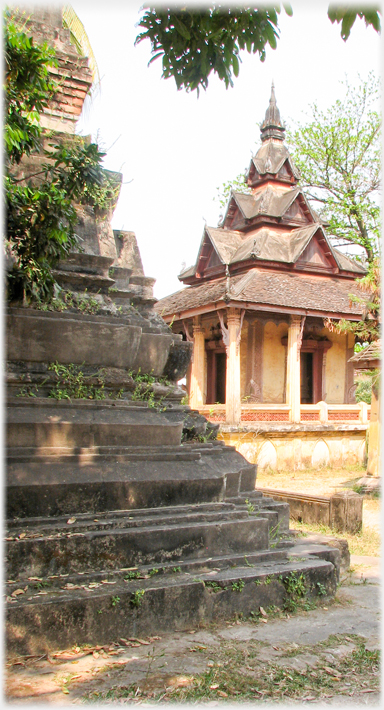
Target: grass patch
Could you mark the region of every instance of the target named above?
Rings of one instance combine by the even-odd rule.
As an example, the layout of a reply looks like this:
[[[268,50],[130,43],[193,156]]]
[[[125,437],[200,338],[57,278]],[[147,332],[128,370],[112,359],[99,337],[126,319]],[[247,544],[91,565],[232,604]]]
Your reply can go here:
[[[349,548],[351,554],[371,556],[380,556],[381,538],[380,533],[376,530],[372,528],[364,528],[361,532],[354,534],[344,532],[339,534],[326,525],[320,525],[301,523],[297,521],[291,520],[290,527],[297,530],[302,534],[309,533],[318,533],[340,539],[347,539]]]
[[[144,702],[148,700],[155,702],[194,702],[221,701],[254,702],[258,700],[277,701],[288,699],[296,701],[319,700],[344,694],[354,695],[362,691],[379,691],[380,672],[379,667],[380,651],[369,651],[360,639],[347,639],[355,645],[344,658],[331,663],[320,656],[328,646],[336,641],[342,644],[343,638],[330,637],[325,644],[319,645],[319,660],[315,668],[301,671],[276,663],[275,659],[265,661],[258,657],[263,644],[252,639],[245,644],[240,641],[224,641],[217,647],[207,649],[208,667],[202,673],[182,676],[164,677],[155,684],[148,678],[137,684],[117,685],[105,691],[97,690],[82,698],[86,702],[113,702],[123,698]],[[303,652],[313,652],[313,647],[301,646],[284,652],[282,657],[300,656]]]
[[[365,469],[360,463],[346,467],[342,467],[336,468],[327,466],[314,468],[307,468],[294,471],[290,470],[280,470],[266,469],[258,471],[257,478],[257,485],[261,487],[267,487],[306,493],[312,493],[320,495],[330,495],[336,491],[345,490],[351,490],[352,486],[366,473]]]

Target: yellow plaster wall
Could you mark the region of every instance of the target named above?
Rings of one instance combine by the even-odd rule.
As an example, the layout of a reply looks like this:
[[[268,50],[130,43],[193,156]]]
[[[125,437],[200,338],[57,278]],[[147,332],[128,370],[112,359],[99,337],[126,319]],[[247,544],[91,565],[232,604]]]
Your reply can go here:
[[[218,438],[228,445],[233,446],[251,463],[256,463],[260,469],[268,467],[279,470],[298,470],[314,466],[313,456],[319,444],[327,451],[328,461],[323,463],[330,466],[349,466],[364,463],[366,452],[366,432],[363,428],[359,431],[350,432],[334,431],[297,431],[293,433],[261,432],[220,432]],[[268,456],[265,455],[268,446]]]
[[[333,343],[331,348],[327,352],[326,356],[325,379],[325,401],[330,404],[343,404],[345,395],[346,358],[347,340],[347,336],[331,332],[327,329],[323,329],[321,334],[326,336]]]
[[[263,342],[263,403],[284,403],[285,357],[286,348],[281,343],[282,337],[286,336],[288,332],[288,328],[287,324],[282,323],[278,325],[270,321],[265,324]]]

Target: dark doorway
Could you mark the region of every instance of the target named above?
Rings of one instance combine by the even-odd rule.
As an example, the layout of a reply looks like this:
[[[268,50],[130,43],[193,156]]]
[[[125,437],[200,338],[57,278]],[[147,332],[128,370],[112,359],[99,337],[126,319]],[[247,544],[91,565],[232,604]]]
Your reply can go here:
[[[206,403],[211,404],[220,403],[225,404],[226,388],[226,363],[227,357],[225,351],[218,352],[211,350],[207,350],[207,396]]]
[[[301,390],[301,404],[313,404],[313,352],[301,352],[301,364],[300,378]]]
[[[226,362],[227,358],[226,353],[215,353],[216,361],[216,402],[225,403],[226,399]]]

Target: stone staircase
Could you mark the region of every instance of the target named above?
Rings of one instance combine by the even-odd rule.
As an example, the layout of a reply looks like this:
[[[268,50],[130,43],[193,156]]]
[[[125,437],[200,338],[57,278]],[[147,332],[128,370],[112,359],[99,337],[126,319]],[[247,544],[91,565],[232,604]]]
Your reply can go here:
[[[259,606],[281,605],[286,595],[283,579],[292,573],[306,575],[309,594],[315,594],[316,582],[320,582],[333,595],[338,577],[339,551],[325,548],[296,557],[288,532],[288,507],[255,491],[256,468],[233,449],[218,442],[179,444],[185,407],[173,404],[168,420],[165,412],[156,412],[144,403],[121,402],[111,411],[110,403],[83,402],[61,403],[42,398],[24,402],[9,400],[9,428],[7,506],[7,631],[9,652],[21,654],[37,653],[81,643],[109,643],[117,638],[156,633],[166,630],[188,628],[210,620],[257,612]],[[80,446],[86,426],[94,432],[92,446]],[[72,447],[62,434],[69,422],[73,428]],[[176,435],[178,443],[164,444],[163,430],[157,426],[159,417],[170,442]],[[132,421],[137,423],[140,435],[132,434]],[[151,446],[144,446],[142,432]],[[103,427],[111,428],[104,438]]]

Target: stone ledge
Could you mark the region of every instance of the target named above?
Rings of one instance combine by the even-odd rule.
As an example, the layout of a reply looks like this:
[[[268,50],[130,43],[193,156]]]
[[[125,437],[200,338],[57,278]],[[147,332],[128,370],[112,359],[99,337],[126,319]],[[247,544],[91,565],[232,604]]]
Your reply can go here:
[[[267,488],[257,488],[260,492],[275,500],[287,502],[290,507],[290,518],[309,524],[325,524],[336,531],[354,533],[361,531],[363,519],[363,497],[352,491],[344,491],[336,493],[328,497],[300,493]]]
[[[267,433],[272,436],[274,435],[279,436],[282,434],[295,436],[299,432],[316,432],[320,433],[323,432],[328,434],[334,432],[346,431],[347,432],[356,432],[367,431],[369,424],[358,422],[349,423],[345,422],[330,423],[310,422],[293,423],[279,422],[255,422],[250,425],[233,426],[224,424],[220,424],[219,432],[226,433],[250,433],[254,432],[258,434]]]

